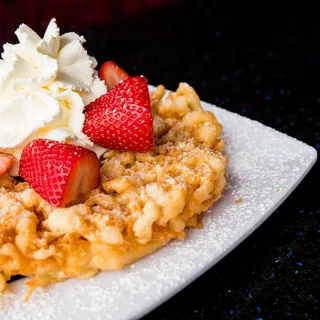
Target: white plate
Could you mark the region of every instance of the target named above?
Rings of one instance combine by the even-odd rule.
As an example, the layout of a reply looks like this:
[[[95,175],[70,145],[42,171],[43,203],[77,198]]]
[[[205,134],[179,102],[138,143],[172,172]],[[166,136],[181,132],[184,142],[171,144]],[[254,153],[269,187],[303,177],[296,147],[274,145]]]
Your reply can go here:
[[[70,280],[35,292],[28,303],[23,302],[26,288],[21,280],[12,283],[9,287],[11,292],[3,296],[0,316],[1,320],[26,320],[67,319],[88,320],[111,319],[115,320],[126,319],[138,319],[171,297],[215,264],[248,236],[279,206],[300,182],[316,161],[317,154],[314,148],[256,122],[203,102],[204,109],[213,111],[224,127],[226,151],[230,159],[228,167],[228,180],[229,186],[222,199],[207,211],[204,221],[204,228],[200,230],[190,230],[185,241],[175,241],[157,252],[118,272],[104,272],[90,280]],[[241,198],[242,203],[234,202]]]

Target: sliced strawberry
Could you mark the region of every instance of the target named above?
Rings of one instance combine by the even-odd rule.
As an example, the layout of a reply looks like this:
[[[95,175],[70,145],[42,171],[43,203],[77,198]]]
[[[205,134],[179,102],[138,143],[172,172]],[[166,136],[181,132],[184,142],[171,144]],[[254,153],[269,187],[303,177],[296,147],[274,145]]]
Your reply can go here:
[[[106,85],[108,89],[109,90],[115,86],[120,82],[125,80],[129,78],[129,75],[120,67],[114,62],[112,61],[106,61],[101,67],[99,71],[99,79],[104,80]]]
[[[86,193],[98,186],[100,177],[100,171],[99,160],[94,152],[82,147],[50,140],[42,139],[37,139],[28,144],[23,150],[20,162],[20,176],[28,182],[33,188],[38,193],[53,206],[62,207],[78,200],[81,195]]]
[[[14,160],[14,156],[13,156],[9,154],[4,153],[0,153],[0,176],[8,172],[12,165]]]
[[[153,128],[153,124],[147,80],[141,76],[131,77],[115,86],[111,91],[97,99],[88,106],[85,115],[85,120],[83,132],[95,143],[103,147],[114,149],[141,152],[152,151],[154,147]]]

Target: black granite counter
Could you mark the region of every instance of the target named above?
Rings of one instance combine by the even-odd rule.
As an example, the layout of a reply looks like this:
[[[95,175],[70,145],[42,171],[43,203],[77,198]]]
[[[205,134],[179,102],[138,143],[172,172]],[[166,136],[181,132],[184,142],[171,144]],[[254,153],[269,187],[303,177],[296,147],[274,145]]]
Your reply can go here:
[[[320,24],[309,16],[293,14],[277,7],[266,9],[263,5],[257,6],[251,12],[239,4],[236,8],[225,2],[224,7],[216,2],[192,1],[126,22],[115,25],[105,30],[87,30],[88,44],[96,43],[96,47],[89,47],[90,52],[100,61],[112,59],[132,74],[145,74],[151,84],[163,84],[170,89],[175,89],[180,81],[186,81],[194,87],[202,99],[261,122],[307,143],[320,150]],[[319,245],[320,228],[319,217],[319,165],[316,165],[307,177],[278,210],[244,242],[205,274],[173,298],[148,315],[144,319],[315,319],[320,318],[319,269],[320,262]]]

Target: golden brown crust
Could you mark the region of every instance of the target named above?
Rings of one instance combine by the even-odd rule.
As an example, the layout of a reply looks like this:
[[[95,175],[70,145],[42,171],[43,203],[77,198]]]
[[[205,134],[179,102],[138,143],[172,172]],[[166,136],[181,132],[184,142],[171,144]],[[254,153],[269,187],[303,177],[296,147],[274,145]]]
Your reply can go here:
[[[198,97],[193,88],[182,82],[177,91],[164,98],[165,91],[163,86],[159,86],[151,93],[151,97],[156,145],[154,152],[141,154],[132,152],[106,151],[101,160],[101,185],[86,196],[82,203],[68,208],[58,209],[51,206],[45,201],[26,183],[20,182],[5,175],[0,178],[0,292],[4,289],[11,276],[18,274],[32,277],[27,283],[31,289],[71,277],[78,278],[90,278],[100,270],[117,270],[134,261],[157,250],[172,239],[183,239],[185,235],[184,231],[186,227],[201,227],[201,216],[221,195],[226,185],[225,175],[226,159],[221,153],[224,146],[220,136],[222,128],[212,113],[203,111]]]

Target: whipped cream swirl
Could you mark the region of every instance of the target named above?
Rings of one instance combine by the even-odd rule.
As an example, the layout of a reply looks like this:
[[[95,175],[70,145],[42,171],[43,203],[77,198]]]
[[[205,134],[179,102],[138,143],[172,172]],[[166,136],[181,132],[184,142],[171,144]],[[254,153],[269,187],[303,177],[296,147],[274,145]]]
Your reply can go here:
[[[83,45],[85,39],[74,32],[66,33],[60,36],[60,31],[54,18],[49,24],[44,35],[43,39],[26,25],[22,24],[15,33],[19,41],[18,45],[5,44],[0,63],[0,150],[14,155],[16,160],[10,172],[13,176],[18,174],[19,159],[24,146],[31,141],[38,138],[45,138],[60,141],[65,141],[86,147],[94,150],[100,155],[101,149],[95,146],[83,132],[84,116],[83,111],[85,106],[107,92],[104,82],[99,79],[95,70],[97,63],[95,59],[89,56]]]

